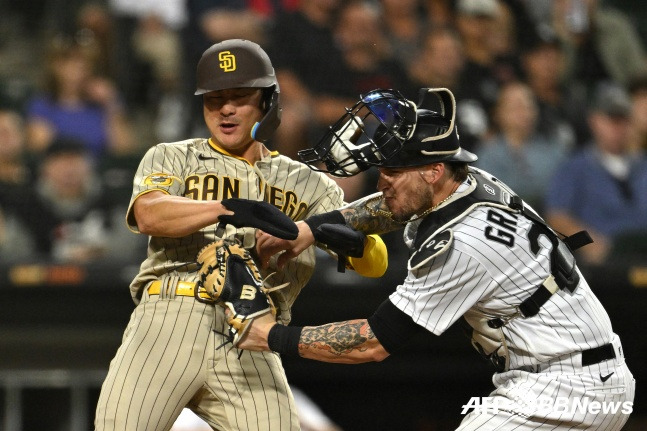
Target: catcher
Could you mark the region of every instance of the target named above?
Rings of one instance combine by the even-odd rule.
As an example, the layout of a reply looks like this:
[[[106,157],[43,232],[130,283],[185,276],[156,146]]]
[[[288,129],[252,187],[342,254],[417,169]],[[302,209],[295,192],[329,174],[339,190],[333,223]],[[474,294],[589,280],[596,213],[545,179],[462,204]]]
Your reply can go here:
[[[591,242],[585,231],[565,237],[552,230],[535,211],[502,182],[486,172],[470,166],[478,157],[460,147],[455,124],[455,99],[448,89],[422,89],[418,105],[392,90],[375,90],[361,98],[313,149],[300,154],[317,169],[324,168],[337,175],[351,175],[375,165],[379,168],[378,193],[335,211],[310,217],[300,224],[297,241],[266,239],[275,251],[285,245],[281,259],[285,261],[316,240],[321,226],[331,223],[371,232],[404,226],[403,237],[410,251],[406,278],[369,318],[305,327],[284,326],[263,317],[253,321],[239,347],[259,351],[268,350],[326,362],[357,363],[382,360],[397,351],[416,334],[426,330],[439,336],[460,319],[475,348],[494,367],[493,383],[495,387],[488,399],[465,416],[457,430],[621,430],[632,410],[636,383],[626,363],[619,335],[613,332],[610,318],[578,268],[572,251]],[[359,137],[349,132],[348,127],[360,130]],[[434,110],[423,108],[434,102]]]
[[[292,304],[313,273],[316,253],[313,246],[279,270],[276,258],[257,266],[256,239],[258,229],[284,239],[296,238],[295,221],[332,210],[343,204],[343,192],[332,179],[269,149],[264,145],[280,123],[279,87],[269,57],[257,44],[243,40],[227,40],[206,49],[197,67],[197,92],[202,97],[204,120],[212,136],[153,146],[144,156],[135,175],[133,192],[126,220],[131,230],[150,236],[148,253],[129,289],[136,305],[100,392],[95,419],[96,430],[168,430],[185,406],[193,411],[215,430],[296,430],[300,428],[294,401],[278,354],[262,352],[243,352],[235,347],[251,321],[271,312],[271,319],[286,324],[290,321]],[[348,265],[364,275],[379,276],[386,268],[385,247],[378,239],[351,235],[351,247],[341,240],[332,247],[349,256]]]

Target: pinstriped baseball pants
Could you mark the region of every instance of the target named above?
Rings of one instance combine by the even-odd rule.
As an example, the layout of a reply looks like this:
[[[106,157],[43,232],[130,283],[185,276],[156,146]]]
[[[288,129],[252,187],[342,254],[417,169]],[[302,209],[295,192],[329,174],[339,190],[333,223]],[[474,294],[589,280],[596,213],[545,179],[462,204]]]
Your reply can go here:
[[[635,381],[622,356],[622,350],[616,347],[617,358],[582,367],[576,355],[554,362],[538,373],[516,370],[495,374],[493,381],[496,388],[490,395],[488,408],[472,411],[463,420],[457,431],[481,430],[482,431],[577,430],[620,431],[629,417],[629,413],[633,406],[635,390]],[[619,347],[619,342],[616,338],[614,344]]]
[[[222,308],[200,303],[193,298],[173,295],[166,297],[163,291],[160,296],[146,293],[132,314],[121,344],[110,365],[107,377],[102,386],[95,417],[95,430],[147,430],[152,431],[169,430],[184,406],[190,408],[215,430],[299,430],[299,423],[293,398],[278,353],[245,351],[239,359],[239,350],[231,348],[231,344],[216,349],[225,339],[216,332],[225,332],[226,324]]]

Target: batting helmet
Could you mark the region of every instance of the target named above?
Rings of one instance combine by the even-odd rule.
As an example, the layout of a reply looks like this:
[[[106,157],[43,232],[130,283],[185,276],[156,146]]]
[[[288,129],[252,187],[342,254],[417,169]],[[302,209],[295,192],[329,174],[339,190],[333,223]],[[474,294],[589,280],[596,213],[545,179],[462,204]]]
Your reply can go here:
[[[352,176],[373,166],[390,167],[401,167],[418,166],[438,162],[475,162],[478,156],[461,148],[455,122],[455,99],[450,90],[443,88],[422,88],[420,92],[420,97],[418,105],[403,97],[399,92],[392,90],[375,90],[362,97],[328,132],[312,149],[299,151],[300,158],[313,169],[325,172],[341,177]],[[429,96],[434,96],[436,110],[417,108],[430,102]]]
[[[281,117],[281,110],[279,97],[280,91],[275,72],[268,55],[258,44],[247,40],[239,39],[231,39],[213,45],[204,52],[197,66],[197,89],[194,95],[201,95],[208,92],[236,88],[262,88],[265,114],[263,118],[252,128],[251,135],[253,139],[263,142],[269,139],[280,123]]]

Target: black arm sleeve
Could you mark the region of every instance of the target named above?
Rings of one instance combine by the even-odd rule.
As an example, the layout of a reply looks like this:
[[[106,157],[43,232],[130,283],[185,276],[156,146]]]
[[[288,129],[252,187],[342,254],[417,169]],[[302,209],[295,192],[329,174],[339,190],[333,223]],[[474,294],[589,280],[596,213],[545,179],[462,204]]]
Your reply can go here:
[[[413,321],[411,317],[399,309],[387,298],[378,308],[372,316],[367,319],[371,329],[380,343],[388,353],[392,353],[403,346],[410,338],[424,330],[424,328]]]

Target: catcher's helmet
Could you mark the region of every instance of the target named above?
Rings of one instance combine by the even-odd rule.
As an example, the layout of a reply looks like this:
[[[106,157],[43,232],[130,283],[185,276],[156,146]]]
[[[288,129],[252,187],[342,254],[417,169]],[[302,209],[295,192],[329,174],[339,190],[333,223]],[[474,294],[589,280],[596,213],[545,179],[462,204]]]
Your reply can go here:
[[[455,124],[455,99],[450,90],[443,88],[422,88],[420,92],[420,99],[418,105],[403,97],[399,92],[392,90],[375,90],[362,97],[328,132],[313,148],[299,152],[300,158],[313,169],[318,170],[342,177],[352,176],[373,166],[390,167],[401,167],[418,166],[438,162],[475,162],[478,156],[461,148]],[[428,96],[435,96],[437,111],[417,108],[426,104]]]
[[[265,113],[264,118],[252,128],[251,134],[254,139],[261,142],[268,140],[279,125],[281,117],[281,110],[279,96],[280,90],[273,66],[266,52],[256,43],[241,39],[231,39],[213,45],[204,52],[197,66],[197,87],[195,95],[201,95],[208,92],[234,88],[263,88],[263,94]]]

